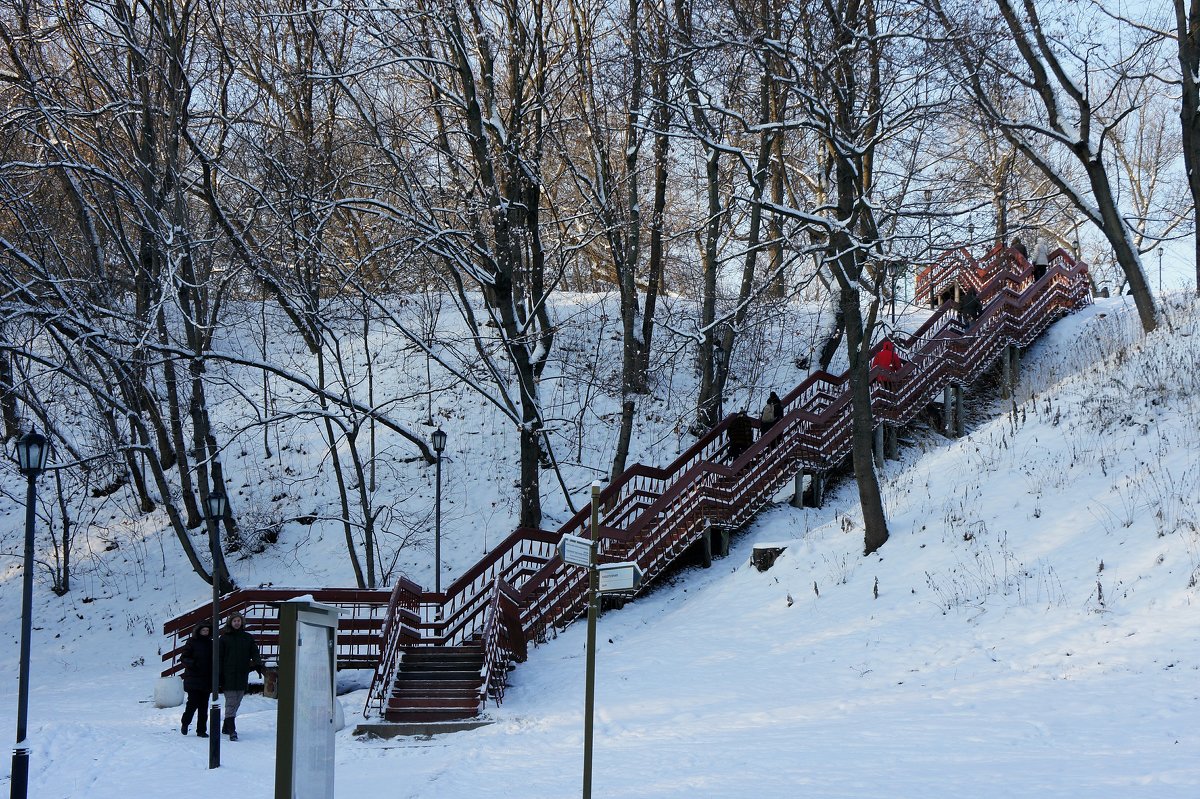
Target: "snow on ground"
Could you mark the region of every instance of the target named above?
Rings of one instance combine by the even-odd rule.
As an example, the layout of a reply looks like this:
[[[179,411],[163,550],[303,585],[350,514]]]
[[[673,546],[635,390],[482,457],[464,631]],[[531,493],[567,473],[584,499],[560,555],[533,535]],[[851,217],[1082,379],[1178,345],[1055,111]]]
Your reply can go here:
[[[892,537],[879,553],[865,559],[853,485],[844,481],[821,509],[772,508],[735,541],[731,554],[708,570],[689,569],[599,623],[594,794],[606,797],[1054,797],[1195,799],[1200,793],[1200,636],[1196,626],[1200,553],[1196,498],[1200,495],[1200,309],[1189,299],[1171,312],[1171,327],[1140,341],[1132,307],[1115,298],[1059,323],[1027,356],[1016,404],[993,403],[992,415],[954,443],[922,432],[883,475]],[[31,715],[32,796],[116,798],[214,794],[247,799],[273,796],[274,704],[260,697],[249,697],[239,717],[240,742],[223,744],[223,768],[208,771],[206,741],[178,735],[179,709],[156,710],[149,701],[157,671],[158,626],[174,609],[203,600],[205,587],[188,574],[169,540],[149,536],[144,551],[109,556],[105,598],[84,604],[83,590],[59,599],[38,586]],[[337,790],[339,797],[566,797],[578,795],[581,775],[585,627],[576,623],[513,670],[504,705],[489,708],[493,726],[427,740],[357,741],[348,727],[338,737]],[[0,580],[5,648],[0,663],[12,689],[0,709],[0,728],[14,729],[20,567],[9,562]],[[792,542],[771,570],[760,573],[748,563],[752,546],[759,542]],[[15,506],[0,515],[9,552],[22,516]],[[341,697],[352,727],[366,698],[360,688]],[[297,546],[294,568],[324,574]]]

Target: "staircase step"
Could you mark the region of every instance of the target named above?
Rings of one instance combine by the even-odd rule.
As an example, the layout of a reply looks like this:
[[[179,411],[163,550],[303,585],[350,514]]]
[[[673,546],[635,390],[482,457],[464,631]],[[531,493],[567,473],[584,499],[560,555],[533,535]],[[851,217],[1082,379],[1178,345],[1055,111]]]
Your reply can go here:
[[[476,690],[482,683],[482,679],[476,674],[472,680],[435,680],[415,681],[400,679],[394,685],[393,690],[425,691],[430,690]]]
[[[474,718],[478,713],[478,706],[470,710],[441,710],[423,709],[407,710],[399,709],[395,710],[389,709],[384,712],[383,716],[387,721],[395,723],[420,723],[462,720]]]
[[[483,684],[471,688],[449,689],[397,689],[392,691],[390,695],[393,701],[429,698],[442,698],[457,699],[477,697]]]
[[[483,657],[470,659],[424,660],[415,661],[405,660],[400,664],[400,668],[405,671],[425,671],[466,670],[482,668]]]
[[[477,713],[479,706],[479,700],[477,696],[469,696],[460,698],[448,697],[419,698],[421,697],[392,698],[388,700],[388,709],[423,709],[446,710],[470,710]]]
[[[401,649],[405,660],[410,659],[433,658],[438,659],[446,657],[469,656],[483,657],[482,646],[458,646],[452,647],[424,646],[422,647],[405,647]]]
[[[403,668],[398,676],[396,680],[411,680],[420,683],[443,683],[447,680],[480,680],[479,668],[474,668],[469,671],[445,671],[411,672]]]

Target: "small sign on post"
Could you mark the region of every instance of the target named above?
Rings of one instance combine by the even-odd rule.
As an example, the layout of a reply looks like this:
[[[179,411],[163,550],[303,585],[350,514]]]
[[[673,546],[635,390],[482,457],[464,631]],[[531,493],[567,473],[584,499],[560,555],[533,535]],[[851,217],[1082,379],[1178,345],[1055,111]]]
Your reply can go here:
[[[619,563],[600,564],[597,568],[599,580],[598,585],[598,592],[603,593],[634,590],[639,587],[642,576],[641,570],[635,562],[619,562]]]
[[[592,541],[588,539],[577,536],[567,534],[562,536],[558,546],[558,553],[561,560],[567,564],[588,568],[591,564]]]

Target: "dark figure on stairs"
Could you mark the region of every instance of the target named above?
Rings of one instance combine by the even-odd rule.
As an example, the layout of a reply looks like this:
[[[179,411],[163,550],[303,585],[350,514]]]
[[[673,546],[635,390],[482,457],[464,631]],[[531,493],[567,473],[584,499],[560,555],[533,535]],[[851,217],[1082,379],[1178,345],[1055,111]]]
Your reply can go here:
[[[772,391],[769,395],[760,418],[760,437],[765,436],[767,432],[775,423],[779,421],[783,414],[783,406],[781,401],[776,392]]]
[[[183,683],[187,698],[186,706],[181,721],[181,733],[187,735],[193,715],[197,717],[196,736],[203,738],[207,738],[207,725],[206,700],[210,693],[212,684],[212,626],[210,622],[205,621],[196,625],[183,650],[180,660],[184,667]]]
[[[241,614],[235,613],[229,619],[222,631],[220,639],[221,682],[225,700],[225,716],[221,732],[228,735],[231,741],[237,741],[236,716],[247,687],[249,671],[256,671],[262,676],[263,666],[258,647],[252,636],[244,629],[245,621]]]
[[[1027,249],[1019,237],[1014,237],[1011,243],[1010,248],[1020,254],[1023,259],[1028,260],[1028,254]]]
[[[731,461],[735,460],[748,449],[753,441],[753,432],[750,418],[743,410],[738,412],[731,421],[727,434],[729,456]]]
[[[976,289],[972,287],[965,291],[959,301],[959,309],[964,321],[968,325],[972,324],[979,317],[982,312],[982,304]]]

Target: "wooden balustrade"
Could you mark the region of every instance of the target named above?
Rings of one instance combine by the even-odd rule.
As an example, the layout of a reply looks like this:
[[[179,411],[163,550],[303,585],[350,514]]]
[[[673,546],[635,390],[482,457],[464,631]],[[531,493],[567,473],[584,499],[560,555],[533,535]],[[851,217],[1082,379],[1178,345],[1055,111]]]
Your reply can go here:
[[[392,591],[365,589],[260,588],[235,590],[221,597],[221,625],[235,612],[244,616],[247,629],[253,633],[265,662],[272,664],[278,656],[278,603],[310,594],[315,601],[336,606],[339,611],[336,659],[338,668],[375,668],[379,662],[386,635],[384,629],[390,615],[387,606]],[[178,660],[187,638],[198,624],[211,621],[211,603],[206,603],[165,623],[162,631],[169,641],[161,657],[166,664],[161,676],[169,676],[182,672],[183,666]],[[419,587],[412,583],[402,580],[397,583],[419,592]]]
[[[382,712],[402,646],[483,643],[485,655],[483,695],[500,700],[509,659],[522,659],[526,642],[541,640],[551,627],[571,621],[585,610],[587,570],[562,564],[555,548],[564,533],[596,539],[599,562],[635,560],[643,571],[645,586],[714,523],[736,528],[745,525],[800,468],[827,472],[847,458],[851,446],[849,376],[815,372],[782,398],[785,413],[775,425],[734,460],[727,454],[728,430],[732,417],[727,417],[664,468],[635,463],[600,493],[600,529],[590,530],[590,507],[581,509],[557,531],[517,529],[440,594],[425,592],[403,580],[369,617],[379,632],[375,650],[378,663],[366,710]],[[1086,267],[1061,250],[1052,253],[1048,272],[1036,283],[1027,260],[999,246],[977,261],[962,249],[920,272],[916,294],[927,300],[952,285],[977,289],[984,304],[983,314],[968,324],[950,304],[943,304],[916,332],[894,339],[906,365],[889,382],[872,384],[872,401],[875,423],[906,424],[939,396],[945,386],[970,384],[1010,345],[1026,346],[1058,317],[1091,301]]]

